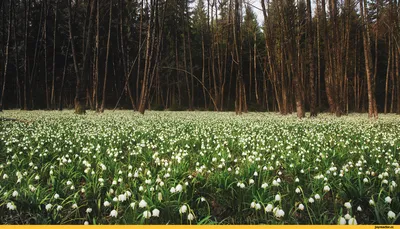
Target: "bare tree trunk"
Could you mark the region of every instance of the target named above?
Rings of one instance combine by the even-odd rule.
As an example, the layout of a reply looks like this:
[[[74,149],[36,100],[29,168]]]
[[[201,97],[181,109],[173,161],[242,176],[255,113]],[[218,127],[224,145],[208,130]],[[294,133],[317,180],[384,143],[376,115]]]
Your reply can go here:
[[[363,7],[363,2],[365,0],[361,0],[360,3],[360,12],[363,23],[363,27],[364,27],[362,32],[363,34],[364,55],[366,72],[367,81],[368,97],[368,112],[369,118],[373,117],[377,118],[377,116],[375,110],[376,106],[375,102],[373,86],[374,86],[372,73],[371,72],[371,65],[370,61],[371,59],[369,37],[369,31],[367,22],[366,17],[364,14],[364,10],[366,14],[368,13],[366,9],[365,3]]]
[[[141,60],[141,49],[139,49],[138,54],[138,65],[136,83],[136,104],[138,104],[140,103],[139,98],[139,88],[140,78]],[[143,16],[143,2],[144,0],[141,1],[140,16],[139,33],[139,45],[143,44],[142,43],[142,34]]]
[[[142,82],[142,86],[140,98],[139,109],[138,109],[141,114],[144,114],[146,107],[146,98],[148,83],[148,79],[151,57],[150,51],[152,43],[151,38],[151,29],[153,18],[154,13],[153,10],[153,4],[151,4],[150,16],[147,27],[146,49],[146,55],[143,81]]]
[[[16,82],[17,96],[17,100],[18,108],[21,108],[22,106],[21,85],[20,87],[19,65],[18,44],[17,42],[16,31],[16,9],[16,5],[14,2],[13,12],[14,14],[13,19],[13,25],[14,31],[13,29],[14,47],[14,53],[16,73]]]
[[[5,59],[3,76],[3,80],[1,92],[0,105],[0,111],[4,110],[3,109],[3,103],[5,91],[7,74],[8,63],[9,55],[9,45],[10,43],[11,31],[12,15],[11,6],[13,3],[14,2],[9,2],[8,5],[9,5],[9,9],[8,14],[9,12],[8,25],[7,38],[5,52]]]
[[[206,65],[205,56],[205,51],[204,32],[202,27],[201,37],[202,35],[202,79],[203,89],[204,105],[204,109],[207,109],[207,100],[205,88],[205,63]]]
[[[61,84],[59,98],[59,110],[60,112],[63,108],[63,101],[62,103],[63,97],[64,85],[66,72],[68,60],[69,49],[71,44],[71,42],[69,39],[68,44],[65,54],[64,66],[63,71]]]
[[[57,24],[58,6],[58,0],[55,0],[54,17],[54,22],[53,41],[53,66],[52,71],[53,69],[52,76],[52,80],[51,99],[51,105],[52,109],[55,109],[55,83],[56,67],[55,69],[56,63],[56,42]]]
[[[45,57],[44,58],[44,64],[45,72],[44,70],[45,76],[45,84],[46,102],[46,108],[49,109],[50,109],[50,103],[48,81],[48,71],[47,60],[48,62],[47,55],[47,21],[48,9],[47,0],[44,0],[44,33],[43,31],[44,37],[44,53]]]
[[[314,46],[313,30],[312,23],[311,0],[307,0],[307,12],[308,18],[307,16],[308,34],[308,55],[310,78],[309,76],[310,92],[310,116],[313,117],[317,116],[316,103],[317,103],[316,99],[315,86],[314,62],[313,52]]]
[[[109,21],[108,30],[107,47],[105,65],[105,70],[104,75],[105,73],[103,84],[103,86],[102,101],[100,109],[100,113],[103,113],[105,104],[107,79],[108,73],[108,67],[110,47],[111,30],[112,22],[112,12],[113,0],[110,0],[109,13]]]
[[[388,55],[387,68],[386,75],[385,92],[384,110],[384,113],[387,114],[388,97],[389,81],[391,61],[392,48],[391,47],[391,36],[389,32],[388,45],[389,45],[388,50],[389,50]]]
[[[23,108],[24,110],[28,110],[29,108],[27,97],[28,92],[29,88],[28,81],[28,76],[29,72],[28,65],[28,58],[27,54],[28,44],[28,13],[29,9],[30,9],[28,2],[29,0],[24,0],[24,9],[25,23],[24,28],[25,26],[24,37],[24,77],[23,82],[24,86],[23,91],[23,99],[24,103]]]

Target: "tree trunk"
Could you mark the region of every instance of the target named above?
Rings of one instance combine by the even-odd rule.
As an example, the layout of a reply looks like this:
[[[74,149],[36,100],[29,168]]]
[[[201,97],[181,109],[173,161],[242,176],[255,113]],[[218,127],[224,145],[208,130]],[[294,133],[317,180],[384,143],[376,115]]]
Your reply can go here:
[[[309,70],[310,98],[310,116],[313,117],[317,116],[316,103],[317,103],[316,99],[315,86],[314,63],[313,51],[314,47],[313,29],[312,24],[312,22],[311,1],[307,0],[307,12],[308,18],[307,16],[308,34],[308,54]]]
[[[63,71],[61,84],[59,98],[59,110],[60,112],[63,108],[63,103],[62,101],[63,97],[64,85],[66,72],[67,68],[68,58],[69,50],[71,43],[70,39],[68,42],[68,45],[65,54],[64,66]]]
[[[56,42],[57,24],[58,6],[58,0],[55,1],[54,16],[54,22],[53,41],[53,66],[52,71],[53,69],[52,76],[53,77],[52,79],[51,98],[51,105],[52,109],[55,109],[55,88],[56,62]]]
[[[373,117],[377,118],[377,116],[375,110],[376,106],[375,101],[373,86],[374,86],[372,73],[371,70],[371,61],[370,63],[371,57],[370,51],[369,34],[368,30],[369,31],[367,22],[366,17],[363,13],[367,14],[367,8],[364,2],[364,7],[363,5],[363,1],[365,0],[361,0],[360,3],[360,12],[363,24],[363,28],[362,32],[363,36],[363,42],[364,56],[366,72],[367,83],[368,97],[368,114],[369,118]]]
[[[107,81],[109,60],[110,44],[111,33],[112,19],[112,12],[113,0],[110,0],[109,13],[108,35],[107,40],[107,47],[105,65],[104,80],[103,84],[102,101],[100,109],[100,113],[103,113],[104,111],[105,102],[106,94],[106,89]]]
[[[13,3],[14,2],[9,2],[8,5],[9,5],[9,9],[8,13],[9,13],[8,23],[7,38],[5,50],[5,61],[4,66],[3,79],[1,92],[0,103],[0,111],[4,110],[3,109],[3,104],[5,91],[7,74],[8,63],[9,55],[9,45],[10,43],[11,31],[12,15],[11,6]]]

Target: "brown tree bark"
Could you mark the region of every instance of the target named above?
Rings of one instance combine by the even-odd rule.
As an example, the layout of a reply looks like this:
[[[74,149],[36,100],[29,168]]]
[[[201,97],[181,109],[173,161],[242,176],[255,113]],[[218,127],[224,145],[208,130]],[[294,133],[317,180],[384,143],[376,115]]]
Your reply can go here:
[[[103,84],[102,101],[99,112],[102,113],[104,112],[105,101],[106,97],[106,91],[107,81],[109,60],[110,44],[111,33],[112,19],[112,12],[113,0],[110,0],[109,11],[109,19],[108,28],[107,47],[106,55],[105,66],[104,79]]]
[[[364,55],[366,74],[367,83],[368,95],[368,114],[369,118],[373,118],[371,117],[377,118],[376,104],[374,90],[374,82],[371,70],[371,57],[370,48],[369,31],[368,26],[365,14],[369,13],[367,12],[367,8],[365,4],[365,3],[362,2],[365,0],[361,0],[360,3],[360,12],[362,20],[363,26],[362,35],[363,33],[363,45]]]
[[[310,116],[313,117],[317,116],[317,112],[316,107],[317,103],[316,99],[315,84],[314,63],[313,48],[314,50],[314,38],[313,33],[312,18],[311,5],[311,1],[307,0],[307,15],[308,39],[308,52],[309,72],[309,76],[310,96]]]

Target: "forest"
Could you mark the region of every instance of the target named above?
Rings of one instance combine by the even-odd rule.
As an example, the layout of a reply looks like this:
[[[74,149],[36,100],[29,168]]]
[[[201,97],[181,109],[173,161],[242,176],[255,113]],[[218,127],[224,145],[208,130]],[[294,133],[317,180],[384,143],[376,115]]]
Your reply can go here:
[[[310,112],[311,117],[323,111],[339,116],[354,112],[368,112],[368,116],[377,118],[379,113],[400,113],[400,0],[328,0],[217,0],[0,0],[0,84],[1,88],[0,109],[45,110],[75,109],[75,113],[82,114],[87,110],[102,112],[106,109],[130,109],[143,113],[147,110],[189,110],[234,111],[238,114],[249,111],[268,111],[283,114],[296,113],[299,118],[305,117],[305,112]],[[257,20],[256,13],[263,14],[263,23]]]

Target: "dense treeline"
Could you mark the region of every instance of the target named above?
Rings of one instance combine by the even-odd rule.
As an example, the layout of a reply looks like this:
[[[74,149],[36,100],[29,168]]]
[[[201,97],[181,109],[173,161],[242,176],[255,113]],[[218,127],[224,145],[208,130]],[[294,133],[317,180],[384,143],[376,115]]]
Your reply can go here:
[[[239,114],[250,110],[277,111],[283,114],[297,112],[298,117],[304,117],[307,110],[313,117],[319,112],[328,111],[338,116],[351,112],[368,112],[370,117],[377,117],[378,112],[400,112],[400,0],[394,0],[328,0],[260,0],[261,8],[255,7],[251,1],[239,0],[129,0],[2,0],[0,4],[1,9],[0,60],[1,89],[0,108],[51,109],[75,108],[76,113],[84,113],[87,108],[101,112],[106,108],[123,108],[137,110],[142,113],[147,109],[198,109],[222,111],[234,110]],[[260,26],[256,19],[255,10],[262,12],[264,24]]]

